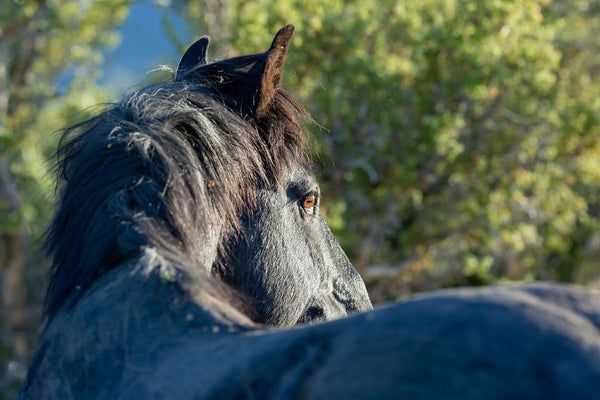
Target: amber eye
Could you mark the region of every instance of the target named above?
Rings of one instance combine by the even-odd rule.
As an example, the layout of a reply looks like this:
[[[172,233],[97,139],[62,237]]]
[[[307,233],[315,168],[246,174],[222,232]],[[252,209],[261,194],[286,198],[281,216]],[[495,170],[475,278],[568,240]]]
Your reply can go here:
[[[302,203],[303,206],[306,210],[311,211],[313,207],[314,207],[316,203],[316,199],[314,195],[308,195],[303,198]]]

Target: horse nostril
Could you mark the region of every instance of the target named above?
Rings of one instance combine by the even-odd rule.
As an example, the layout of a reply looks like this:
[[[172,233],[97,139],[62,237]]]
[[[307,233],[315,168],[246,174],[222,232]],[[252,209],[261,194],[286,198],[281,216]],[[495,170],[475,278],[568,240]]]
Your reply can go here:
[[[352,294],[345,285],[341,284],[336,278],[333,282],[333,295],[336,301],[343,305],[348,313],[359,311],[358,305]]]
[[[358,305],[356,301],[353,299],[340,296],[338,293],[334,292],[333,295],[336,300],[337,301],[344,306],[345,309],[347,313],[351,313],[354,312],[359,311]]]
[[[339,279],[333,279],[333,296],[338,303],[343,305],[347,313],[350,313],[369,310],[373,308],[362,280],[356,281],[354,285],[348,286],[348,281],[343,281]]]

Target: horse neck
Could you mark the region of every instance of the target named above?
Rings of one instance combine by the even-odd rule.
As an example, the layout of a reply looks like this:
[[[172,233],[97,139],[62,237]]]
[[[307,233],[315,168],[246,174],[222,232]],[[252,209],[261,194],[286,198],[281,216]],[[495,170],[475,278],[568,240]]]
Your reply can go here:
[[[94,338],[93,332],[112,332],[109,337],[114,336],[114,340],[135,341],[135,337],[127,338],[130,333],[143,330],[163,332],[165,336],[178,337],[186,332],[205,333],[219,333],[236,332],[252,328],[256,325],[232,304],[230,294],[223,290],[223,284],[201,272],[192,274],[169,261],[161,255],[159,250],[149,247],[142,249],[140,256],[116,267],[99,277],[72,309],[62,308],[48,326],[48,330],[54,325],[59,330],[71,330],[80,336]],[[81,335],[86,330],[90,330],[90,335]]]

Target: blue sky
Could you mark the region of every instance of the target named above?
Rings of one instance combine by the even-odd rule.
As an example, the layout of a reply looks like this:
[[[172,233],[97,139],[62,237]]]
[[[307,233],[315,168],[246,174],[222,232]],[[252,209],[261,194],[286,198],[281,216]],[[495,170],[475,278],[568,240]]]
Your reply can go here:
[[[121,35],[121,42],[117,47],[105,52],[105,63],[102,69],[104,74],[99,83],[107,89],[110,96],[118,96],[128,92],[142,81],[148,72],[163,64],[174,66],[178,63],[180,55],[175,47],[166,34],[161,23],[164,9],[154,4],[152,0],[145,0],[135,3],[132,7],[128,18],[119,30]],[[180,37],[185,38],[185,28],[182,20],[176,19],[174,21],[179,31]]]

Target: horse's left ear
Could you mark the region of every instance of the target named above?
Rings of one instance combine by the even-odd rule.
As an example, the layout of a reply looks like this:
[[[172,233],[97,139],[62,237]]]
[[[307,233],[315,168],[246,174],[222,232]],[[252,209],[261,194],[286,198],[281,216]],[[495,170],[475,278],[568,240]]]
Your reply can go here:
[[[209,36],[203,36],[191,45],[190,45],[183,55],[178,65],[175,80],[177,81],[182,80],[183,74],[187,71],[191,70],[199,66],[207,64],[207,53],[210,42]]]
[[[276,93],[278,85],[281,79],[283,69],[288,50],[295,28],[293,25],[288,25],[278,31],[269,49],[266,53],[266,58],[260,82],[256,96],[256,101],[254,113],[255,117],[261,117],[267,112],[272,101]]]

